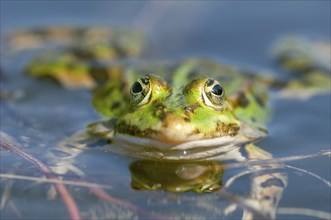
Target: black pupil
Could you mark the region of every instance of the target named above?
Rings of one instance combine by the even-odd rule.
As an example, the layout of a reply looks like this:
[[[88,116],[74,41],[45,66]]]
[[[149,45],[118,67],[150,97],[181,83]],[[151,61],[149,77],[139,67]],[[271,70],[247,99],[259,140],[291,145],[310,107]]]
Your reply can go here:
[[[212,89],[211,92],[216,95],[222,95],[223,90],[220,84],[215,85]]]
[[[139,82],[135,82],[132,86],[132,92],[134,93],[138,93],[142,91],[142,87],[140,83]]]

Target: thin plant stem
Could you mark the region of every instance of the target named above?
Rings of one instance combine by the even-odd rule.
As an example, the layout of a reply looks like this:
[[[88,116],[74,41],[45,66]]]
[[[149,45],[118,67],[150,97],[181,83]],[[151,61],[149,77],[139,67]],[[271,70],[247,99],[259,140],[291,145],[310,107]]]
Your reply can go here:
[[[48,179],[55,180],[59,180],[59,179],[46,165],[36,158],[15,146],[10,143],[0,140],[0,146],[5,149],[6,149],[33,164],[39,168],[44,174]],[[53,185],[62,198],[62,199],[66,206],[68,210],[70,216],[72,220],[80,220],[81,218],[78,207],[77,206],[74,200],[71,195],[66,188],[61,182],[54,182]]]

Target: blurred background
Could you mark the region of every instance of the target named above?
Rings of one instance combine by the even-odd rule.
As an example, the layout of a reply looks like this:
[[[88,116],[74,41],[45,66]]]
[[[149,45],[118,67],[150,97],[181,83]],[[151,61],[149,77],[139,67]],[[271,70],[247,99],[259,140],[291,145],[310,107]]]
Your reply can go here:
[[[35,27],[53,25],[62,25],[126,27],[133,27],[145,30],[148,34],[150,42],[153,46],[152,57],[170,57],[174,58],[188,56],[205,56],[261,66],[265,66],[268,59],[267,50],[272,42],[281,35],[286,34],[317,35],[330,38],[330,1],[184,1],[180,2],[174,1],[57,1],[1,1],[1,31],[21,27]]]

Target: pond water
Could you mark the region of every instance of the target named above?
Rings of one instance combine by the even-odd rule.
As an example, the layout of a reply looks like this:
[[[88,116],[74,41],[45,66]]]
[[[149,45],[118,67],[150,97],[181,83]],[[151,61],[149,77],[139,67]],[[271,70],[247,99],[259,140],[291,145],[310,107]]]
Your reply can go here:
[[[12,29],[53,25],[129,27],[141,28],[146,32],[149,40],[143,59],[151,60],[166,59],[176,59],[188,57],[202,57],[255,69],[266,69],[281,75],[285,72],[275,64],[270,55],[270,48],[273,42],[283,35],[294,34],[313,37],[330,38],[330,1],[310,1],[230,2],[226,1],[190,2],[164,2],[76,1],[67,2],[61,1],[1,1],[1,35]],[[173,193],[160,190],[155,191],[135,190],[132,183],[133,159],[111,153],[107,149],[95,147],[81,154],[74,164],[85,172],[84,180],[101,184],[112,197],[106,201],[96,197],[91,188],[68,185],[70,192],[76,201],[84,218],[103,219],[171,218],[196,219],[241,219],[241,212],[235,212],[226,217],[225,212],[231,202],[222,192],[198,194],[193,192],[181,193]],[[52,81],[41,81],[24,75],[24,67],[29,59],[29,53],[16,57],[8,56],[1,46],[1,91],[10,91],[10,100],[1,100],[1,131],[9,135],[27,152],[47,163],[44,154],[61,140],[85,128],[87,124],[100,119],[99,115],[92,109],[90,92],[85,90],[68,91]],[[331,103],[329,95],[320,95],[306,100],[272,100],[273,110],[273,117],[268,126],[269,135],[257,144],[269,152],[276,158],[315,154],[330,150],[331,127],[330,122]],[[44,175],[34,165],[1,148],[1,174],[6,174],[1,176],[1,219],[68,219],[69,215],[60,197],[49,199],[50,184],[37,182],[32,180],[16,180],[12,175],[28,177],[40,177]],[[330,187],[331,159],[324,156],[286,162],[286,164],[300,169],[285,168],[288,180],[288,184],[279,203],[277,219],[310,219],[319,217],[330,219],[331,195]],[[249,194],[249,175],[244,175],[236,180],[229,190],[234,194],[244,196]],[[241,172],[241,167],[212,175],[226,183],[232,176]],[[78,180],[69,174],[64,177],[71,180]],[[153,169],[153,165],[146,163],[146,169]],[[214,168],[224,170],[220,164]],[[155,172],[162,172],[157,168]]]

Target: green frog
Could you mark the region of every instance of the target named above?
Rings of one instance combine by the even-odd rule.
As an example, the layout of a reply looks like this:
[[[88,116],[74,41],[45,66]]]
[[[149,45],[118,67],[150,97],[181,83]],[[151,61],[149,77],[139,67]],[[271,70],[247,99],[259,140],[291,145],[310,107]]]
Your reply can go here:
[[[94,105],[98,111],[112,119],[103,123],[94,123],[89,126],[89,133],[107,137],[111,142],[111,149],[119,153],[141,158],[168,160],[196,160],[215,159],[235,149],[240,145],[254,141],[265,136],[267,132],[264,125],[268,117],[268,96],[263,85],[259,84],[256,76],[248,79],[235,69],[206,60],[189,59],[178,63],[154,64],[151,68],[147,64],[122,68],[121,73],[115,76],[119,78],[109,79],[106,84],[95,90]],[[155,68],[160,71],[153,75]]]

